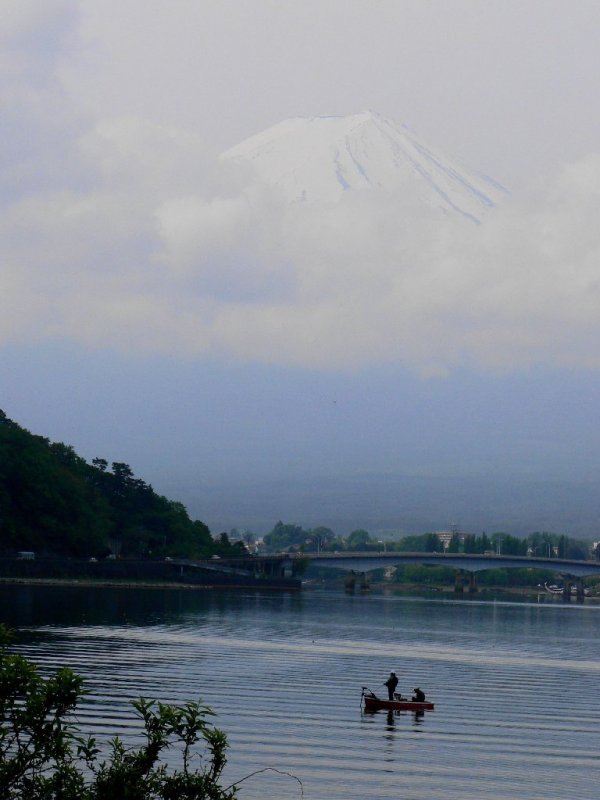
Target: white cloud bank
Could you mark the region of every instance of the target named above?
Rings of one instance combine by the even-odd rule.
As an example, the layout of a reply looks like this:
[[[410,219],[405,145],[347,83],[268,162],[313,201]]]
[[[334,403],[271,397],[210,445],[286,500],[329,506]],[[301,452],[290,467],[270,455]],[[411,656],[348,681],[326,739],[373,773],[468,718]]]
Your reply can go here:
[[[240,166],[220,161],[193,134],[136,118],[96,119],[64,91],[58,76],[64,37],[72,37],[75,6],[67,2],[47,3],[43,28],[30,3],[12,3],[0,88],[4,151],[0,158],[0,345],[60,338],[135,353],[163,353],[191,357],[206,355],[325,368],[354,368],[376,362],[399,361],[426,373],[444,372],[465,362],[489,369],[511,370],[537,364],[600,368],[600,154],[563,166],[527,199],[514,198],[477,228],[372,191],[345,196],[338,204],[290,209],[278,194]]]

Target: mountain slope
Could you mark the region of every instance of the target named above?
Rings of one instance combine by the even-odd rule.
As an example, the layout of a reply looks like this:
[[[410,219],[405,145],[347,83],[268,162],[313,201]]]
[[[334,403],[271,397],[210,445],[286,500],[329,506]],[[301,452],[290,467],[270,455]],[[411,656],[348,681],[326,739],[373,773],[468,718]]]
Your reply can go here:
[[[126,556],[189,555],[214,552],[214,544],[207,527],[201,521],[192,521],[183,506],[155,493],[151,486],[136,478],[127,463],[114,462],[110,471],[105,460],[97,459],[90,465],[69,446],[34,435],[11,420],[0,409],[0,555],[12,555],[19,550],[34,550],[47,555],[87,556],[106,555],[118,544],[119,551]]]
[[[504,188],[488,177],[472,172],[423,143],[405,127],[367,110],[349,117],[321,117],[288,119],[242,142],[223,154],[222,158],[250,164],[263,181],[280,189],[289,203],[335,203],[347,192],[374,190],[392,195],[401,195],[415,202],[453,214],[457,214],[477,222],[481,220],[487,210],[497,205],[506,193]]]

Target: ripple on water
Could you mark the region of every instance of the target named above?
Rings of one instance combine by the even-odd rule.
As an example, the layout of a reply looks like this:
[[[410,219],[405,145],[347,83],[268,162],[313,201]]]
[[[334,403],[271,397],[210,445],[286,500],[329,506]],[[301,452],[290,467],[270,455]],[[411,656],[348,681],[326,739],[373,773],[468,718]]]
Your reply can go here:
[[[123,597],[118,604],[120,619],[102,608],[103,596],[109,608],[111,595],[95,592],[95,625],[69,624],[52,625],[51,611],[30,627],[33,634],[20,648],[48,670],[67,664],[86,677],[90,691],[77,716],[83,729],[108,737],[117,731],[129,742],[138,740],[139,726],[130,712],[129,700],[140,695],[176,704],[200,698],[218,712],[216,723],[226,731],[232,745],[225,777],[232,781],[259,768],[274,767],[294,773],[303,781],[306,800],[380,800],[403,797],[419,800],[505,800],[572,796],[582,800],[596,800],[595,786],[600,784],[597,721],[600,710],[597,687],[600,675],[599,614],[590,607],[422,601],[372,595],[364,598],[324,593],[293,597],[221,594],[217,599],[190,593],[177,598],[158,592],[136,599],[137,618],[123,625]],[[380,685],[391,668],[398,672],[403,693],[420,684],[436,703],[436,710],[419,718],[412,714],[362,714],[359,703],[362,684],[384,693]],[[241,800],[299,797],[298,784],[285,776],[268,772],[242,784]]]

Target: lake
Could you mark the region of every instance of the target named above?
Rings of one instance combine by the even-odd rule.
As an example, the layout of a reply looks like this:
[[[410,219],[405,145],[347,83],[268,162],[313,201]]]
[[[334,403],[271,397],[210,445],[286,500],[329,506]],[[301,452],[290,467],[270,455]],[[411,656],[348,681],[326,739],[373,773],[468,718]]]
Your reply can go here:
[[[594,603],[564,605],[548,597],[536,602],[488,602],[470,598],[462,600],[306,590],[300,593],[216,592],[154,589],[0,586],[2,620],[27,632],[18,647],[45,670],[67,665],[85,676],[90,693],[77,715],[82,728],[106,740],[116,733],[134,743],[139,729],[127,701],[141,695],[174,704],[201,698],[217,712],[216,724],[228,734],[231,747],[225,776],[227,784],[266,766],[289,772],[301,779],[305,800],[430,800],[544,800],[567,797],[596,800],[600,783],[600,607]],[[420,717],[412,713],[367,715],[361,712],[360,695],[363,684],[385,697],[383,682],[391,670],[397,671],[403,695],[420,685],[436,708]],[[284,775],[265,772],[240,784],[239,797],[246,800],[301,798],[299,783]]]

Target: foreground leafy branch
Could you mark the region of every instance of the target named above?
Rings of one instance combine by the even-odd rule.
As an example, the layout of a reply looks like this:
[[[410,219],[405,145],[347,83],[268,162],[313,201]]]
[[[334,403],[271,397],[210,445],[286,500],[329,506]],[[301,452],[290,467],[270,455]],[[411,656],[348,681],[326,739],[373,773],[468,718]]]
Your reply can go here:
[[[70,717],[84,694],[82,678],[68,669],[59,669],[51,678],[43,678],[32,663],[20,655],[11,654],[6,646],[10,638],[8,631],[0,624],[0,797],[18,800],[233,800],[236,796],[236,784],[223,789],[219,782],[226,763],[227,736],[208,721],[214,715],[209,707],[200,703],[189,703],[180,707],[141,699],[132,703],[136,713],[143,723],[144,743],[140,748],[127,748],[118,736],[112,740],[104,757],[94,737],[81,737]],[[180,749],[181,769],[169,769],[162,757],[173,747]]]

